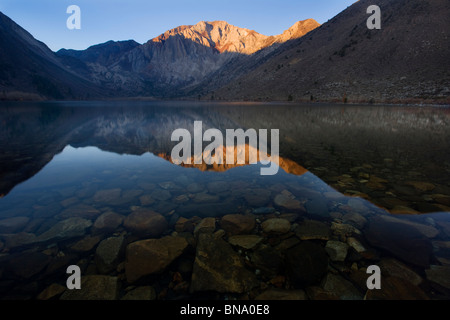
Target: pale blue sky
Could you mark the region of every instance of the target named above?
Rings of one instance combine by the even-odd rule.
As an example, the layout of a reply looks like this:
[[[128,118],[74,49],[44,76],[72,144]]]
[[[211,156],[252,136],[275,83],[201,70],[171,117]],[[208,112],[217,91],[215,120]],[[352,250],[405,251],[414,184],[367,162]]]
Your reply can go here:
[[[84,49],[92,45],[105,42],[109,40],[124,40],[133,39],[140,43],[144,43],[166,31],[180,25],[191,25],[203,20],[207,21],[224,20],[233,25],[251,29],[266,35],[275,35],[283,32],[297,21],[312,18],[322,24],[355,2],[356,0],[226,0],[219,1],[211,0],[170,0],[164,1],[142,0],[0,0],[0,10],[32,34],[37,39],[44,42],[54,51],[64,48],[77,49]],[[81,10],[81,30],[69,30],[66,26],[66,21],[69,16],[66,12],[68,5],[78,5]]]

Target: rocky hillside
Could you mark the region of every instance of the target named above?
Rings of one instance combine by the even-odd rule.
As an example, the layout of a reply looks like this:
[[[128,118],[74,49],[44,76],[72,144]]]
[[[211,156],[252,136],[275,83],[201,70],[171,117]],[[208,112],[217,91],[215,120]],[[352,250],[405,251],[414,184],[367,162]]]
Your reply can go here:
[[[0,99],[61,99],[65,98],[70,99],[78,98],[85,99],[108,95],[107,91],[101,90],[88,81],[77,74],[65,68],[56,55],[43,43],[33,38],[33,36],[26,31],[0,12]]]
[[[163,99],[180,98],[212,100],[301,101],[406,103],[413,102],[450,103],[450,64],[449,27],[450,3],[446,0],[380,0],[377,4],[381,9],[381,30],[369,30],[365,24],[369,16],[365,10],[373,3],[368,0],[360,0],[321,26],[312,19],[298,22],[280,35],[266,36],[252,30],[236,27],[224,21],[204,22],[174,28],[143,44],[131,40],[117,42],[111,41],[82,50],[62,50],[54,53],[7,17],[0,13],[0,99],[24,98],[37,99],[76,99],[141,97]]]
[[[301,36],[320,25],[315,21],[311,19],[296,23],[282,34],[277,36],[265,36],[252,30],[241,28],[231,25],[224,21],[206,22],[202,21],[194,25],[180,26],[166,32],[142,45],[133,41],[117,42],[112,41],[92,47],[82,51],[70,50],[58,50],[58,56],[62,59],[67,67],[81,74],[96,83],[113,89],[122,96],[133,95],[164,97],[170,97],[183,95],[190,89],[198,85],[215,72],[231,62],[236,63],[253,54],[265,48],[276,47],[281,43]]]
[[[285,43],[269,59],[241,77],[216,90],[214,95],[216,99],[259,100],[331,101],[348,102],[397,102],[430,100],[438,102],[450,101],[450,50],[448,17],[450,13],[450,3],[445,0],[381,0],[377,3],[381,9],[382,30],[369,30],[366,26],[366,21],[369,16],[366,12],[367,7],[374,3],[366,0],[361,0],[304,37]]]

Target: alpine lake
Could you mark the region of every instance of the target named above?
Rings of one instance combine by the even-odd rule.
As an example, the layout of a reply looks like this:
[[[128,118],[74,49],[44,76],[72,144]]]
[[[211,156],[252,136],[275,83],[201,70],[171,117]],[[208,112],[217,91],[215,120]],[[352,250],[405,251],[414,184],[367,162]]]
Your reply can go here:
[[[190,300],[194,299],[227,300],[360,300],[364,299],[409,300],[450,299],[450,107],[259,103],[123,101],[102,102],[1,102],[0,110],[0,300]],[[263,164],[174,164],[170,155],[177,142],[170,139],[175,129],[184,128],[192,132],[195,121],[202,121],[203,131],[213,128],[225,133],[226,129],[279,129],[279,169],[275,175],[260,175]],[[81,273],[81,290],[67,288],[69,266],[78,266]],[[369,289],[367,267],[376,265],[380,270],[381,289]]]

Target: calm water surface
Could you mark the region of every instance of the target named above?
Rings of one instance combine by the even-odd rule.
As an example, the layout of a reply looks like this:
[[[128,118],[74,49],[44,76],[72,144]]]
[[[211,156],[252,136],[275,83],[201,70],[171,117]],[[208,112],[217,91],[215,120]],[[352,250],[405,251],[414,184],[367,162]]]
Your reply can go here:
[[[448,299],[450,295],[450,109],[425,107],[292,105],[274,104],[214,104],[183,102],[54,102],[50,103],[4,103],[0,105],[0,239],[0,299],[186,299],[191,298],[224,299],[301,299]],[[202,121],[204,130],[216,127],[225,134],[225,129],[280,129],[280,169],[276,175],[260,176],[261,164],[233,165],[174,165],[171,160],[171,133],[178,128],[193,130],[194,121]],[[82,290],[66,290],[68,265],[79,265],[82,276]],[[368,265],[381,266],[383,290],[367,290]]]

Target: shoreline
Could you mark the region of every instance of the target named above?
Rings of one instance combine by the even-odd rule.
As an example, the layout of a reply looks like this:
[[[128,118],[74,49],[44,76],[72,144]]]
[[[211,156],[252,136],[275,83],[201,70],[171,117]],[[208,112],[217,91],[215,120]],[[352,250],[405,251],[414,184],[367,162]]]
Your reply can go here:
[[[0,103],[7,102],[116,102],[137,101],[146,102],[150,101],[155,102],[168,102],[172,101],[177,102],[188,102],[211,103],[217,104],[224,103],[226,104],[231,103],[266,104],[301,105],[325,105],[348,106],[402,106],[425,107],[450,107],[450,97],[447,101],[439,102],[427,100],[415,99],[411,99],[399,100],[398,102],[382,101],[369,102],[367,101],[349,101],[345,102],[333,100],[308,101],[296,100],[298,101],[268,100],[232,99],[208,100],[204,99],[174,98],[137,97],[97,98],[99,99],[49,99],[31,94],[27,97],[16,97],[10,98],[0,97]]]

